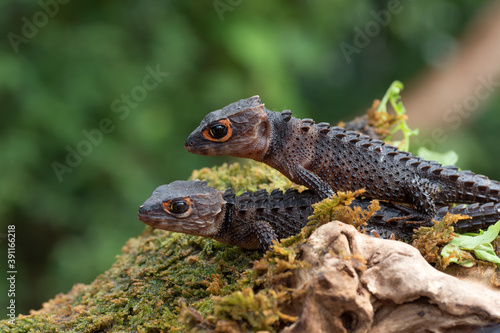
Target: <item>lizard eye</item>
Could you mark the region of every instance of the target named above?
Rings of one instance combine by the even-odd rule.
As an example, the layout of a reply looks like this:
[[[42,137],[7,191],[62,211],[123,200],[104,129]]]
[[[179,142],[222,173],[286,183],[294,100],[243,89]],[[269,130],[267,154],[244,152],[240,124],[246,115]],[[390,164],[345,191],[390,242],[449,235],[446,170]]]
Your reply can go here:
[[[225,136],[226,135],[228,130],[227,127],[219,123],[210,127],[209,132],[210,136],[215,139],[219,139]]]
[[[231,123],[229,119],[223,119],[211,125],[207,126],[203,132],[205,138],[211,141],[219,142],[223,142],[227,140],[231,137],[232,132]]]
[[[163,207],[166,212],[176,215],[188,215],[188,211],[190,211],[190,200],[188,199],[174,199],[176,200],[172,200],[162,203]]]

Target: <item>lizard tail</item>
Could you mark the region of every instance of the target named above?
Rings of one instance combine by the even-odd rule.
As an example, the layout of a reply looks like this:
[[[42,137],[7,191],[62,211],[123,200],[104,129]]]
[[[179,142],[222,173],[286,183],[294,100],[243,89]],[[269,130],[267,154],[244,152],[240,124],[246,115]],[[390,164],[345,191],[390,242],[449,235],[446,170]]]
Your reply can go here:
[[[451,192],[455,192],[456,202],[478,202],[482,203],[493,202],[500,202],[500,182],[492,180],[485,176],[476,174],[470,171],[461,171],[447,176],[456,180],[456,186],[450,190]]]
[[[458,233],[472,232],[476,232],[480,229],[486,229],[493,224],[500,220],[500,203],[488,202],[490,203],[483,204],[475,203],[467,206],[465,205],[460,205],[453,208],[443,207],[437,211],[436,218],[438,220],[442,219],[447,213],[456,214],[467,215],[471,217],[471,219],[458,220],[454,228]]]

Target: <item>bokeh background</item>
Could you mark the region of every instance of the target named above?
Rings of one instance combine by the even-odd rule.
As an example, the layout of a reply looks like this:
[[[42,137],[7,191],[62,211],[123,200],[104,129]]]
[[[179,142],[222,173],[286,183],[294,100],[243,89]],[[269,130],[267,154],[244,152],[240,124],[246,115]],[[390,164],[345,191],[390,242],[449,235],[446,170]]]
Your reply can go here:
[[[500,64],[466,54],[490,54],[495,52],[470,52],[491,44],[480,30],[493,31],[498,18],[488,21],[497,9],[492,2],[472,0],[371,1],[367,0],[303,1],[265,1],[219,0],[205,2],[160,0],[105,2],[101,1],[24,0],[1,2],[0,90],[0,258],[0,309],[6,309],[6,225],[16,225],[16,312],[26,314],[59,292],[68,292],[74,283],[89,283],[111,265],[127,239],[141,233],[146,227],[135,218],[138,207],[158,185],[189,177],[193,169],[220,164],[231,159],[190,155],[183,147],[185,139],[207,113],[239,99],[259,94],[268,108],[278,111],[290,108],[296,116],[335,123],[362,114],[376,98],[381,98],[392,81],[398,79],[407,85],[402,97],[408,101],[409,125],[421,128],[420,141],[431,138],[436,151],[456,150],[460,157],[458,165],[500,180],[499,155],[500,87],[492,84],[490,93],[475,107],[450,120],[450,108],[474,95],[478,76],[498,75]],[[445,133],[436,140],[432,133],[437,127]],[[412,150],[416,151],[420,140],[412,140]],[[439,79],[448,74],[456,77],[448,81]]]

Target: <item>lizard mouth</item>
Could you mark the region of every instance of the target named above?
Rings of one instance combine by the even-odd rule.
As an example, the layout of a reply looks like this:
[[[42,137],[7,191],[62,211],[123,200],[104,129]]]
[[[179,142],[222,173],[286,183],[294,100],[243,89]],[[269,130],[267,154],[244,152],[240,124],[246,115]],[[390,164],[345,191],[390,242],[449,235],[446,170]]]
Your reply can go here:
[[[138,219],[142,222],[154,228],[173,231],[183,225],[182,221],[172,221],[167,219],[166,220],[164,216],[159,216],[151,215],[151,213],[147,214],[147,215],[139,212],[138,215]]]
[[[165,221],[162,217],[152,216],[149,214],[144,214],[139,212],[138,214],[138,218],[140,221],[152,226],[160,224],[161,222],[165,222]]]
[[[194,154],[203,155],[213,156],[217,155],[214,149],[213,148],[205,147],[198,147],[195,142],[195,141],[187,139],[185,146],[185,149]]]

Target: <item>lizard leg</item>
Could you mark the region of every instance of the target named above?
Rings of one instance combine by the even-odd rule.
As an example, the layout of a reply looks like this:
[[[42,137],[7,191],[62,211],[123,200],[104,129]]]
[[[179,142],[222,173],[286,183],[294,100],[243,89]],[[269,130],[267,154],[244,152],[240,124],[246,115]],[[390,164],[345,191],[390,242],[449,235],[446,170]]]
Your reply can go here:
[[[414,206],[418,209],[416,211],[408,207],[401,204],[393,203],[395,207],[403,211],[408,213],[408,215],[400,217],[396,217],[388,219],[387,222],[404,221],[410,223],[420,224],[424,224],[431,221],[432,217],[436,215],[436,207],[433,199],[429,192],[415,186],[409,189],[413,194],[412,199]]]
[[[294,171],[294,176],[298,181],[298,183],[306,186],[313,191],[323,199],[330,197],[334,194],[334,192],[330,185],[323,180],[315,174],[301,166],[298,166]]]
[[[403,221],[411,223],[419,224],[426,223],[430,221],[430,219],[428,215],[415,210],[415,209],[403,204],[393,202],[389,203],[394,207],[408,214],[404,216],[390,218],[386,220],[387,223],[399,221]]]
[[[259,243],[261,247],[264,251],[268,251],[273,243],[271,242],[274,240],[279,240],[272,226],[266,221],[262,220],[258,220],[252,224],[254,232],[257,237]]]

